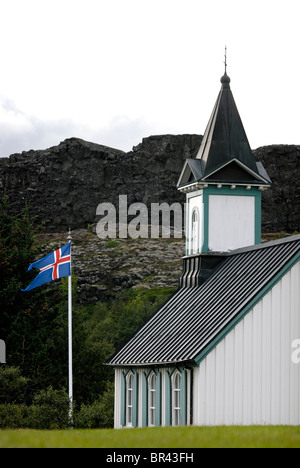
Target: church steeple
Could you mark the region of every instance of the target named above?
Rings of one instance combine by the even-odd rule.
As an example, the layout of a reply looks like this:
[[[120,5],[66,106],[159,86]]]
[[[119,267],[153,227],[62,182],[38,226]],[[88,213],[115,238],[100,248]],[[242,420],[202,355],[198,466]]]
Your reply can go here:
[[[196,158],[201,160],[201,165],[203,172],[203,178],[206,178],[222,167],[233,161],[253,173],[252,178],[259,176],[258,170],[248,140],[247,136],[230,88],[230,79],[226,72],[221,79],[222,86],[205,132],[202,143]]]
[[[221,79],[221,88],[207,126],[196,158],[187,158],[177,185],[179,190],[187,193],[187,254],[194,254],[211,251],[226,251],[254,244],[260,242],[261,228],[261,191],[269,187],[271,182],[262,164],[255,161],[245,130],[231,91],[230,84],[231,80],[227,74],[227,61],[225,55],[225,71]]]
[[[230,87],[231,80],[227,74],[227,63],[225,57],[225,70],[224,74],[221,78],[221,88],[207,126],[196,158],[191,158],[187,159],[184,169],[178,182],[178,188],[181,189],[189,185],[202,182],[254,184],[264,187],[270,186],[270,180],[261,163],[257,163],[254,158],[247,136]]]

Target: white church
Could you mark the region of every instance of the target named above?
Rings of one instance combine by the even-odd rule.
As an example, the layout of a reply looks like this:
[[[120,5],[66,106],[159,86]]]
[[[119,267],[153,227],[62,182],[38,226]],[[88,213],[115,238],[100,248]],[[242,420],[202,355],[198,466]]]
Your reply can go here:
[[[300,338],[300,235],[261,244],[261,193],[272,185],[262,164],[255,161],[230,88],[230,80],[226,72],[221,79],[221,88],[196,158],[187,159],[178,182],[178,189],[186,194],[187,209],[186,248],[179,288],[157,312],[106,364],[115,367],[115,428],[131,427],[195,425],[300,425],[300,363],[292,359],[294,345]]]

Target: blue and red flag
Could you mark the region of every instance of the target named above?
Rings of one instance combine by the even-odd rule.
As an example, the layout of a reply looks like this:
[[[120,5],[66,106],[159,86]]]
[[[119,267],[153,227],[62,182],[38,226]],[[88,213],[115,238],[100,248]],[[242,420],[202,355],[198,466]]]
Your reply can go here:
[[[23,292],[27,292],[33,289],[42,285],[53,281],[60,278],[71,276],[71,242],[61,248],[56,250],[40,260],[37,261],[30,265],[28,272],[34,268],[40,270],[40,272],[33,281],[26,289],[22,290]]]

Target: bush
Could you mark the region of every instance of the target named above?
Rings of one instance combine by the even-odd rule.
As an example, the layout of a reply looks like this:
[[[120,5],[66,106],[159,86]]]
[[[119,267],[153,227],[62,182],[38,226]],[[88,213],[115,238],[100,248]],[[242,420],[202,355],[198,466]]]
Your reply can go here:
[[[28,384],[29,379],[22,376],[19,368],[6,366],[4,367],[0,367],[0,404],[9,403],[7,404],[23,403],[25,398],[25,391]]]
[[[35,395],[32,405],[28,406],[20,404],[0,404],[0,429],[8,428],[13,429],[18,428],[41,429],[65,429],[70,427],[69,414],[69,399],[65,390],[54,390],[51,386],[49,388],[40,392]],[[97,428],[109,428],[113,427],[114,393],[113,385],[109,384],[103,395],[96,401],[89,405],[82,405],[78,412],[74,407],[73,418],[73,423],[74,427],[83,429],[84,428],[92,429]]]
[[[24,428],[28,427],[28,409],[30,408],[25,405],[9,404],[0,404],[0,429],[8,428],[13,429],[20,428]]]
[[[74,415],[74,421],[76,428],[84,429],[109,428],[113,427],[114,419],[113,413],[114,409],[114,389],[112,384],[108,384],[106,392],[102,395],[100,399],[89,405],[82,405],[80,411]]]
[[[34,398],[33,404],[29,406],[12,404],[0,404],[0,428],[20,428],[43,429],[64,429],[69,427],[69,400],[68,396],[64,390],[54,390],[51,386],[49,388],[38,393]]]
[[[28,427],[38,429],[64,429],[69,427],[69,398],[65,390],[55,390],[51,387],[47,388],[49,389],[43,390],[36,394],[33,401],[33,405],[30,405],[27,420]]]

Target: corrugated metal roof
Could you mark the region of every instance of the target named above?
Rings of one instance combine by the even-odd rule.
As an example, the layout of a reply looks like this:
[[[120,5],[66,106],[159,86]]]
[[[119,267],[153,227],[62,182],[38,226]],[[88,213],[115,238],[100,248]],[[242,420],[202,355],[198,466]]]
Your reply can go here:
[[[294,236],[284,240],[260,245],[231,252],[204,284],[196,287],[184,287],[179,289],[166,303],[107,363],[114,366],[132,365],[159,365],[192,361],[228,326],[283,269],[300,251],[300,236]]]

